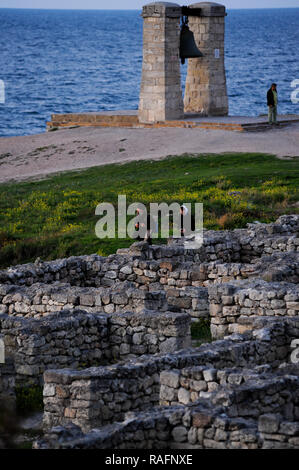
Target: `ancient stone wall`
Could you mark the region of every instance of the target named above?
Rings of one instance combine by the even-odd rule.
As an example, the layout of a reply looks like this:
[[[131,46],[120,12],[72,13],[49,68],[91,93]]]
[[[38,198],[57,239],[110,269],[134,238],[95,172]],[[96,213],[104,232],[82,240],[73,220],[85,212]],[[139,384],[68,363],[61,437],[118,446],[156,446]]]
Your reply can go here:
[[[238,229],[231,231],[206,231],[204,235],[203,246],[196,250],[186,250],[180,240],[169,240],[169,245],[157,245],[149,246],[145,242],[134,243],[129,249],[120,249],[117,254],[105,258],[98,255],[83,256],[47,262],[38,261],[34,264],[12,267],[6,270],[0,271],[0,288],[2,284],[24,285],[30,286],[35,283],[52,283],[56,281],[82,287],[113,287],[117,283],[126,281],[134,282],[138,285],[145,285],[156,282],[161,278],[164,285],[167,272],[182,271],[184,263],[191,263],[196,271],[200,271],[200,265],[217,262],[217,264],[246,263],[258,262],[262,256],[268,256],[281,253],[294,253],[299,251],[299,240],[298,236],[299,226],[299,216],[282,216],[274,224],[249,224],[248,229]],[[201,279],[206,280],[206,276]]]
[[[0,312],[9,314],[11,316],[30,318],[30,317],[39,318],[47,316],[54,312],[58,312],[66,309],[70,310],[76,308],[80,308],[89,313],[97,313],[102,310],[105,313],[140,312],[145,309],[159,311],[163,312],[167,310],[167,304],[166,297],[164,292],[149,292],[133,288],[131,283],[124,283],[117,288],[80,288],[56,282],[50,285],[37,283],[27,287],[8,285],[1,286],[0,301]]]
[[[78,372],[72,371],[48,371],[45,375],[45,440],[36,443],[36,448],[162,449],[239,449],[299,448],[299,422],[298,366],[291,363],[289,355],[289,345],[293,335],[298,335],[299,323],[297,318],[287,318],[274,321],[261,317],[258,321],[264,328],[242,335],[233,335],[224,340],[202,346],[197,352],[190,350],[162,357],[146,358],[126,364]],[[154,407],[157,403],[160,388],[160,407]]]
[[[185,405],[193,403],[202,398],[207,399],[212,399],[214,404],[226,403],[229,408],[227,412],[230,417],[258,417],[261,413],[284,412],[286,418],[293,418],[293,408],[289,403],[294,399],[298,389],[298,377],[279,377],[277,370],[275,378],[270,364],[258,366],[252,369],[240,368],[212,369],[205,366],[196,367],[184,369],[180,371],[176,370],[162,372],[160,376],[161,385],[160,394],[160,404],[170,406],[181,404]],[[270,395],[265,401],[265,395]],[[285,393],[286,389],[290,393]]]
[[[95,368],[83,371],[47,371],[44,375],[45,384],[44,401],[45,408],[44,423],[46,429],[58,425],[65,425],[72,422],[85,430],[124,419],[125,412],[142,410],[159,404],[159,392],[161,405],[170,405],[195,401],[201,398],[207,398],[218,389],[220,382],[224,380],[223,371],[224,367],[243,367],[259,364],[268,364],[275,368],[283,361],[289,361],[291,337],[286,335],[285,325],[275,324],[267,329],[257,330],[259,338],[249,334],[228,337],[228,339],[204,345],[197,349],[153,357],[146,356],[141,359],[105,368]],[[195,376],[200,377],[194,385]]]
[[[136,414],[132,413],[127,414],[123,422],[96,429],[84,435],[81,430],[72,424],[64,428],[58,426],[48,431],[45,441],[36,442],[35,448],[67,448],[130,449],[269,449],[287,449],[298,448],[299,442],[299,410],[298,377],[289,375],[281,378],[276,378],[272,382],[260,379],[259,384],[252,384],[248,382],[237,391],[232,391],[216,395],[212,403],[203,399],[192,405],[188,405],[154,408],[150,411]],[[264,413],[265,403],[266,408],[272,412]],[[248,403],[255,404],[248,407]]]
[[[16,319],[4,314],[0,315],[0,331],[4,339],[7,357],[14,361],[17,382],[25,385],[36,384],[42,384],[44,372],[49,369],[80,368],[109,363],[146,354],[164,353],[190,347],[190,318],[187,314],[171,313],[165,312],[162,316],[154,312],[146,312],[142,314],[135,314],[131,313],[108,315],[92,314],[78,310],[55,313],[45,319]]]
[[[299,291],[297,285],[285,282],[275,283],[269,283],[259,280],[253,281],[234,281],[233,283],[221,284],[216,284],[209,287],[209,295],[211,326],[211,333],[213,338],[222,338],[225,334],[243,332],[246,328],[243,323],[240,323],[240,317],[257,316],[270,316],[274,317],[278,316],[283,317],[287,316],[294,317],[298,316],[299,312]]]
[[[71,258],[49,262],[38,261],[34,264],[19,266],[0,272],[0,312],[16,316],[34,317],[38,318],[65,308],[70,309],[78,307],[90,312],[100,310],[106,313],[132,311],[138,312],[144,308],[163,311],[167,309],[189,313],[192,319],[207,318],[209,314],[208,290],[203,288],[215,283],[224,283],[234,280],[261,278],[267,281],[288,281],[297,284],[299,279],[298,264],[298,216],[282,216],[275,224],[263,225],[253,225],[246,229],[229,232],[217,232],[209,231],[205,233],[203,247],[198,250],[186,250],[180,242],[170,241],[168,246],[149,246],[143,242],[133,244],[130,248],[105,258],[95,255]]]
[[[252,224],[246,229],[221,232],[205,231],[203,246],[198,250],[186,250],[182,242],[170,240],[167,246],[137,243],[106,258],[94,255],[19,266],[0,272],[0,309],[0,331],[5,341],[5,357],[13,366],[17,384],[44,383],[44,426],[48,436],[42,446],[73,446],[78,437],[78,446],[104,448],[115,445],[121,448],[161,448],[187,446],[203,448],[245,448],[298,447],[298,370],[295,346],[299,337],[298,306],[299,255],[298,216],[282,216],[273,224]],[[191,349],[190,320],[210,317],[212,337],[222,339]],[[80,430],[50,430],[55,426],[79,425],[87,434],[83,436]],[[186,417],[200,409],[205,425],[196,417],[195,424]],[[157,421],[148,422],[149,416],[155,416],[154,406],[158,409]],[[100,432],[88,433],[93,427],[100,427]],[[225,414],[225,425],[221,420]]]

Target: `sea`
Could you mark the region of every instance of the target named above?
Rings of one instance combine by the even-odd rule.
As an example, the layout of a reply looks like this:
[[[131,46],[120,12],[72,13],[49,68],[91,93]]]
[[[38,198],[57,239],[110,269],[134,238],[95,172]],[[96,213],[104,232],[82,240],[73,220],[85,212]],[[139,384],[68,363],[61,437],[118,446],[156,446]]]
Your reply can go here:
[[[142,20],[140,11],[93,10],[46,10],[24,9],[0,9],[0,136],[16,136],[43,133],[52,113],[69,113],[112,110],[138,109],[142,62]],[[290,9],[227,10],[226,27],[225,57],[229,98],[230,115],[255,116],[267,113],[266,93],[272,82],[278,83],[280,113],[299,114],[299,104],[290,99],[297,81],[299,89],[299,8]],[[182,87],[183,91],[187,68],[186,64],[182,68]]]

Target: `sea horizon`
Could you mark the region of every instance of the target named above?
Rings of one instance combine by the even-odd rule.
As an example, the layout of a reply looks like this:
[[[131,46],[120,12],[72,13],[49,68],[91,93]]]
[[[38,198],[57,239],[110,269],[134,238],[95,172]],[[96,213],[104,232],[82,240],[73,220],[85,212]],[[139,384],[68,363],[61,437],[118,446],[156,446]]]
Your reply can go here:
[[[5,102],[0,105],[0,136],[30,135],[44,132],[52,114],[125,110],[138,110],[142,63],[142,35],[143,21],[139,10],[131,9],[121,10],[0,8],[1,35],[0,40],[0,79],[5,85]],[[294,104],[291,99],[293,81],[298,79],[299,8],[281,8],[229,9],[226,20],[225,57],[230,116],[257,116],[267,113],[266,93],[273,81],[279,84],[279,114],[299,114],[299,104]],[[187,69],[187,63],[181,69],[183,93]],[[274,27],[269,30],[269,23]]]
[[[129,8],[123,9],[102,9],[104,8],[98,9],[91,9],[67,8],[31,8],[27,7],[23,8],[11,7],[0,7],[0,10],[26,10],[49,11],[141,11],[142,9],[143,8],[137,9],[127,9]],[[226,11],[245,11],[250,10],[248,11],[257,10],[284,10],[288,9],[288,10],[292,9],[296,10],[299,9],[299,5],[298,7],[286,7],[256,8],[226,8]]]

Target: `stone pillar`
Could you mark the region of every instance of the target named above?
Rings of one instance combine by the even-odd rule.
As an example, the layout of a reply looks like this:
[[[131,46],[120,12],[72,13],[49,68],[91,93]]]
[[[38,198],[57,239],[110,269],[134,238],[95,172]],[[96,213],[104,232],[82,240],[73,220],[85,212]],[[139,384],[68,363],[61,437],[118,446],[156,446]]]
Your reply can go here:
[[[143,7],[142,15],[144,19],[143,42],[143,61],[142,76],[139,109],[139,121],[143,123],[151,123],[160,121],[181,119],[184,115],[181,82],[179,54],[180,36],[180,27],[181,7],[175,3],[161,2],[149,4]]]
[[[184,101],[184,108],[186,113],[199,113],[205,116],[224,116],[228,114],[228,101],[225,70],[224,57],[225,21],[226,11],[225,6],[216,3],[203,2],[190,5],[189,8],[201,8],[201,16],[189,16],[189,28],[194,34],[195,40],[199,48],[204,55],[202,58],[188,60],[188,69]]]

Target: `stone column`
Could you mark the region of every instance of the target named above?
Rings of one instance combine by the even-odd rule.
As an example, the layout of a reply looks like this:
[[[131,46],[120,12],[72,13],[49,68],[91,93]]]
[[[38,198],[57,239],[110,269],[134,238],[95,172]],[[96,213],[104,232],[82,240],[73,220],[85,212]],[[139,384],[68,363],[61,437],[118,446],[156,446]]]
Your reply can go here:
[[[139,121],[143,123],[151,123],[160,121],[181,119],[184,115],[181,82],[179,54],[180,36],[180,27],[181,7],[175,3],[161,2],[149,4],[143,7],[142,15],[144,19],[143,42],[143,61],[142,76],[139,109]]]
[[[202,58],[188,60],[188,69],[184,101],[184,108],[186,113],[199,113],[205,116],[224,116],[228,114],[228,101],[224,57],[225,19],[226,13],[225,6],[216,3],[206,2],[199,2],[188,7],[191,8],[201,8],[201,16],[189,16],[189,28],[194,34],[195,40],[199,48],[204,55]]]

